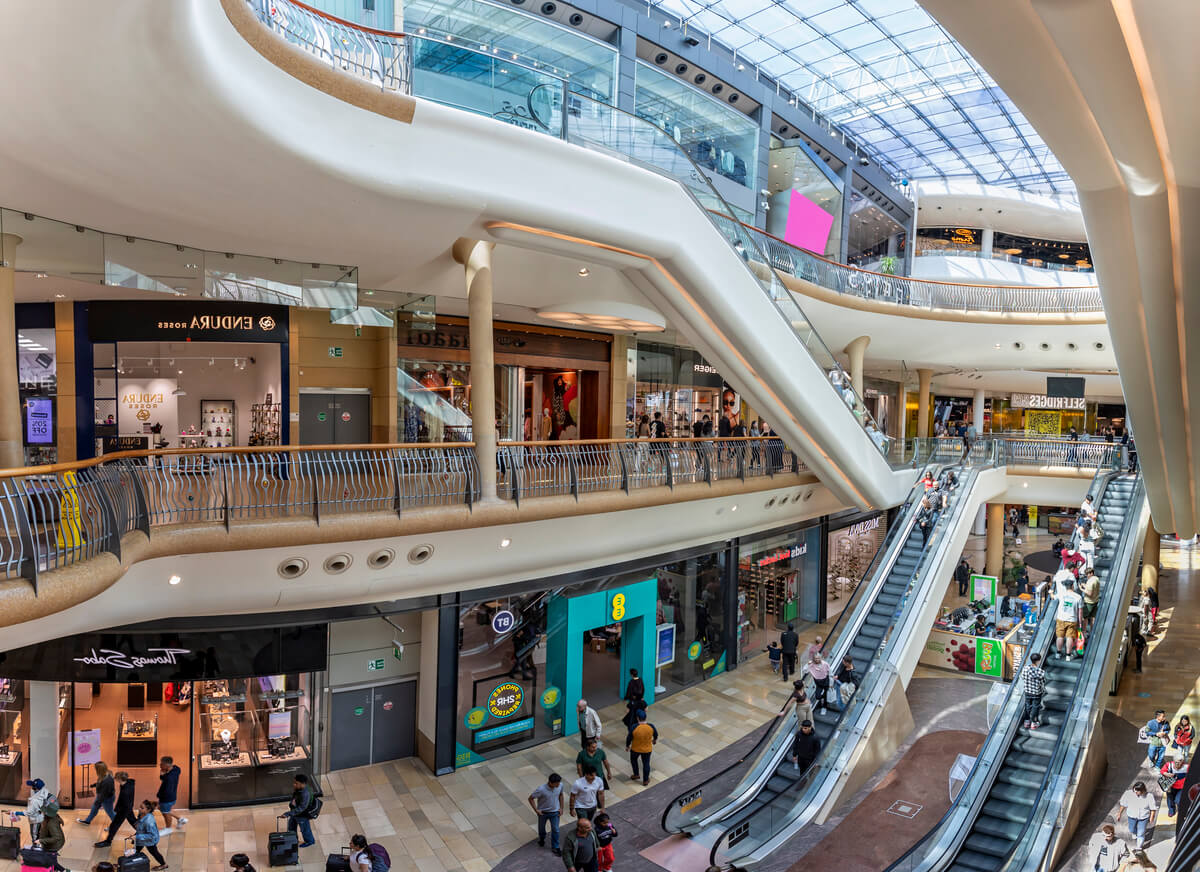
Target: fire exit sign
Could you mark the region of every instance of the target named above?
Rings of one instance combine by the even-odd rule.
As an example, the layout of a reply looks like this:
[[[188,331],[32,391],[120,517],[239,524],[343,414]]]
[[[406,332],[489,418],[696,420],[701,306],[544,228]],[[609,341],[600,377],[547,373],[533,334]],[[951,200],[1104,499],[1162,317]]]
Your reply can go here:
[[[331,358],[343,358],[343,346],[330,346],[328,349],[328,356]]]
[[[377,658],[368,661],[368,671],[382,671],[385,667],[385,658]]]

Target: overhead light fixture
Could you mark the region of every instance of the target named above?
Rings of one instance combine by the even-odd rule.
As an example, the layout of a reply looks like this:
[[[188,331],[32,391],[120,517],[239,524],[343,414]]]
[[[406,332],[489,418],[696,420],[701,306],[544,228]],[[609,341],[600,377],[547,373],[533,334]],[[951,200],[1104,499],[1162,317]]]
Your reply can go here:
[[[44,279],[47,278],[47,273],[42,272],[38,272],[37,274],[36,272],[36,278],[40,279]]]
[[[181,396],[186,396],[187,392],[182,388],[178,387],[172,391],[172,396],[178,397]]]
[[[500,548],[508,548],[511,544],[511,538],[502,538],[499,544]]]
[[[578,271],[578,275],[581,277],[586,277],[590,275],[590,270],[586,267],[581,267]]]
[[[57,293],[54,295],[56,299],[63,299],[67,296],[66,295],[62,293]]]
[[[171,575],[168,580],[168,583],[173,586],[180,584],[182,579],[179,575]]]

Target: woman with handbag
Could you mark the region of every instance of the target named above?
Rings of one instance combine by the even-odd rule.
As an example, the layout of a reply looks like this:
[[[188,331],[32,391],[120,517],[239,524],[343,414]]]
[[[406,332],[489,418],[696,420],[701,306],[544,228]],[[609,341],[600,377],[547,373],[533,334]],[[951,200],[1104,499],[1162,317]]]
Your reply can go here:
[[[1182,715],[1173,732],[1172,748],[1177,749],[1181,752],[1181,759],[1187,761],[1190,755],[1190,748],[1195,736],[1195,732],[1188,715]]]
[[[1188,764],[1181,759],[1169,760],[1161,767],[1158,782],[1160,787],[1166,795],[1168,807],[1168,816],[1175,816],[1178,809],[1178,797],[1183,787],[1188,771]]]

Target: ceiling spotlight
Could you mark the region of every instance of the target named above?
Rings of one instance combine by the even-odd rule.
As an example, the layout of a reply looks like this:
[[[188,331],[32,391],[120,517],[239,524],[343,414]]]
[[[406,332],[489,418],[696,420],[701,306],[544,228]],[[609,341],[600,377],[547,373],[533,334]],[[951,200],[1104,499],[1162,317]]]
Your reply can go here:
[[[57,293],[54,295],[56,299],[63,299],[67,296],[66,295],[62,293]]]
[[[209,366],[211,366],[215,365],[215,358],[210,358],[209,362]]]
[[[37,279],[43,279],[47,278],[47,273],[41,272],[39,272],[35,274]]]
[[[168,583],[173,586],[178,585],[182,580],[179,575],[171,575],[168,580]]]
[[[511,540],[512,539],[508,538],[501,539],[499,544],[501,548],[508,548],[511,544]]]
[[[578,271],[578,275],[581,277],[586,277],[590,275],[590,270],[586,267],[581,267]]]

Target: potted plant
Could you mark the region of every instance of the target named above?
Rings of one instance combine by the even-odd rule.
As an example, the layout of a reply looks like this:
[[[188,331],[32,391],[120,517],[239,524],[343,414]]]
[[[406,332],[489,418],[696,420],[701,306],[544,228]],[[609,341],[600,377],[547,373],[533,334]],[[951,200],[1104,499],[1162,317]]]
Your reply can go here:
[[[881,258],[880,265],[880,272],[886,275],[895,275],[899,261],[898,257],[889,255]]]

